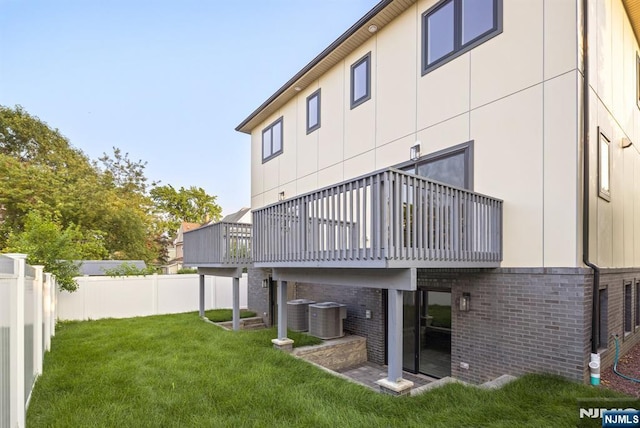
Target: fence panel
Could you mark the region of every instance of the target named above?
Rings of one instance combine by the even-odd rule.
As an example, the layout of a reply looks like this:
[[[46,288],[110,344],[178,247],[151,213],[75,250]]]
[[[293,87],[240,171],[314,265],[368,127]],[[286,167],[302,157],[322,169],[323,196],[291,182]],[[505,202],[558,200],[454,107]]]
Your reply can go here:
[[[10,318],[11,304],[11,288],[16,286],[17,279],[14,274],[13,269],[14,263],[12,259],[0,255],[0,428],[10,427],[11,383],[10,384],[11,357],[12,351],[10,337],[11,329],[10,331],[11,322]]]

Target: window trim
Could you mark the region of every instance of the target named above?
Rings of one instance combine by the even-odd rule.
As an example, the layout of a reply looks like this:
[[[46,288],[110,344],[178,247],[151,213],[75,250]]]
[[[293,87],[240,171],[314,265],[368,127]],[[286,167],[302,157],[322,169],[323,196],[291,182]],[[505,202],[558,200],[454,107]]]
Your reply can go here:
[[[261,134],[262,156],[262,162],[263,164],[276,157],[283,153],[284,128],[283,121],[283,116],[281,116],[273,122],[262,130]],[[265,131],[272,131],[274,127],[280,123],[280,150],[276,152],[273,152],[273,134],[271,134],[271,154],[265,157],[264,144]]]
[[[494,26],[490,29],[465,44],[462,43],[462,13],[461,0],[442,0],[424,12],[421,17],[421,72],[423,76],[467,52],[503,32],[503,0],[493,0],[494,10],[493,9]],[[448,4],[454,2],[454,49],[449,53],[429,64],[427,62],[428,54],[427,56],[428,41],[427,32],[428,27],[427,22],[429,17]]]
[[[422,156],[416,160],[411,160],[397,164],[394,168],[415,174],[418,165],[429,161],[436,161],[446,157],[453,156],[459,153],[464,153],[467,167],[467,180],[465,190],[473,191],[474,187],[474,140],[470,140],[463,143],[436,151]],[[409,171],[410,167],[413,167],[413,172]],[[457,187],[455,186],[448,185],[451,187]]]
[[[352,64],[350,70],[350,109],[353,109],[367,101],[371,98],[371,51],[365,55]],[[355,88],[354,83],[354,72],[357,67],[364,63],[368,64],[367,65],[366,82],[366,94],[357,100],[354,99],[354,92]]]
[[[321,89],[319,88],[311,94],[306,98],[306,131],[307,135],[313,132],[321,127]],[[310,120],[310,113],[309,104],[310,100],[315,97],[317,97],[317,124],[311,127],[309,126]]]
[[[598,141],[597,152],[598,166],[598,179],[597,183],[598,187],[598,196],[608,202],[612,201],[611,200],[611,145],[610,140],[602,131],[600,127],[598,127]],[[606,141],[607,147],[608,164],[607,175],[607,181],[609,187],[607,191],[604,190],[602,184],[603,175],[602,168],[602,153],[601,146],[603,139]]]

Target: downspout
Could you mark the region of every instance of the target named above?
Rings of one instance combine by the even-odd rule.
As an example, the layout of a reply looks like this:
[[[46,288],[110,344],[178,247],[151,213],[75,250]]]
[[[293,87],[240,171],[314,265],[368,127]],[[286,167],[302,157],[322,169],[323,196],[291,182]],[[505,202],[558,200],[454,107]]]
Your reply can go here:
[[[583,15],[582,13],[583,25],[582,41],[583,49],[583,104],[582,109],[583,121],[583,214],[582,218],[583,224],[583,263],[593,270],[592,309],[592,321],[591,352],[596,354],[598,348],[599,326],[597,315],[599,311],[599,298],[600,268],[590,261],[589,252],[589,208],[590,202],[589,169],[589,159],[590,155],[589,142],[589,73],[588,50],[588,0],[582,0]]]

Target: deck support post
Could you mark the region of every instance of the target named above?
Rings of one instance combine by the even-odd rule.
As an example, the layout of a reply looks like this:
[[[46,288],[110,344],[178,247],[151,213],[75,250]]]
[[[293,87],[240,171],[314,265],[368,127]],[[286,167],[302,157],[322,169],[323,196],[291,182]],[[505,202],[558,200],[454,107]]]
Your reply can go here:
[[[278,313],[278,334],[277,338],[272,340],[274,348],[289,352],[292,350],[293,344],[293,340],[287,338],[287,307],[286,303],[287,295],[287,281],[279,280],[278,283],[277,293]]]
[[[205,275],[200,274],[202,275],[199,275],[199,315],[201,318],[205,317]]]
[[[232,323],[234,332],[240,330],[240,294],[239,289],[240,277],[233,277],[233,281],[232,288],[233,286],[232,295],[233,304],[232,315]]]
[[[379,386],[381,391],[393,395],[409,395],[414,382],[403,379],[402,376],[403,316],[403,290],[388,290],[388,348],[387,352],[388,358],[388,372],[387,377],[376,382]]]

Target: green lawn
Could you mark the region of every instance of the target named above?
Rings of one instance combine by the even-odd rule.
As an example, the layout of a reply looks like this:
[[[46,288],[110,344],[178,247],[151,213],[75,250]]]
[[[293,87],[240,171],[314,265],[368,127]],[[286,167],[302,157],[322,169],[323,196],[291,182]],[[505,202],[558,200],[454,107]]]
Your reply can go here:
[[[64,323],[59,326],[52,344],[52,352],[46,354],[44,372],[35,386],[27,419],[29,427],[81,427],[85,426],[128,427],[309,426],[343,427],[432,426],[450,427],[469,426],[517,426],[548,427],[575,426],[577,422],[577,398],[605,396],[614,397],[613,393],[546,376],[526,376],[498,391],[489,391],[452,384],[415,397],[397,398],[385,396],[333,376],[304,362],[272,348],[270,339],[275,337],[275,330],[229,332],[202,321],[196,313],[127,319]]]

